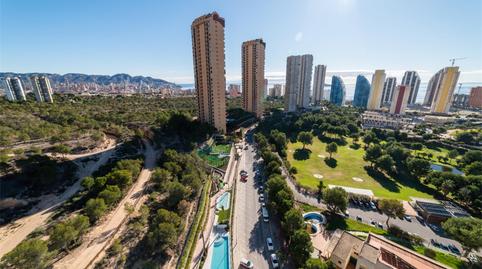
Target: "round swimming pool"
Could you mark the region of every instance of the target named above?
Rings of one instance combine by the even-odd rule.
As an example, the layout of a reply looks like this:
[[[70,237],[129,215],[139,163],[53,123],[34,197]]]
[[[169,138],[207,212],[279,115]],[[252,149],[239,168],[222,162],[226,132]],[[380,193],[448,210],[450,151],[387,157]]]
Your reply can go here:
[[[306,227],[306,231],[310,234],[314,234],[318,233],[319,229],[318,225],[311,222],[305,222]]]
[[[326,224],[326,220],[325,216],[318,212],[310,212],[303,214],[303,218],[312,222],[315,222],[323,225]]]

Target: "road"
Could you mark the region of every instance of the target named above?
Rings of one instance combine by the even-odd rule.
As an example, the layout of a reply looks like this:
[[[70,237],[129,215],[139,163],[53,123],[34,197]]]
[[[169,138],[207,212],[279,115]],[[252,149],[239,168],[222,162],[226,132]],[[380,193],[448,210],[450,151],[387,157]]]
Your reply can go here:
[[[279,250],[279,227],[274,226],[272,215],[268,224],[263,222],[261,214],[261,206],[259,199],[258,186],[254,179],[256,175],[262,178],[255,166],[256,154],[253,144],[249,144],[247,149],[243,150],[240,159],[239,171],[244,170],[248,172],[248,180],[245,182],[241,182],[238,175],[236,175],[237,180],[235,200],[235,205],[233,225],[233,258],[234,268],[238,268],[241,259],[245,258],[253,262],[255,268],[271,268],[269,257],[270,254],[267,249],[266,238],[270,236],[273,240],[275,250]]]
[[[149,179],[155,166],[157,158],[156,152],[150,143],[145,143],[146,147],[145,152],[145,165],[139,175],[137,180],[126,195],[111,213],[100,223],[95,227],[85,236],[82,244],[59,261],[54,264],[54,268],[89,268],[94,266],[93,261],[102,256],[104,252],[111,243],[111,239],[117,232],[128,216],[125,207],[127,203],[138,206],[140,201],[146,196],[143,195],[145,184]]]
[[[98,160],[87,162],[88,163],[77,162],[79,166],[77,174],[78,180],[71,186],[66,189],[65,192],[60,195],[47,195],[41,198],[41,202],[29,211],[26,216],[4,226],[0,227],[0,257],[1,257],[12,250],[32,232],[37,228],[45,224],[50,216],[54,213],[56,208],[80,190],[81,186],[81,181],[84,177],[89,176],[101,166],[106,163],[113,153],[115,147],[115,143],[110,147],[106,148],[101,151],[92,153],[87,156],[98,156]],[[82,155],[82,157],[87,157],[86,155]]]

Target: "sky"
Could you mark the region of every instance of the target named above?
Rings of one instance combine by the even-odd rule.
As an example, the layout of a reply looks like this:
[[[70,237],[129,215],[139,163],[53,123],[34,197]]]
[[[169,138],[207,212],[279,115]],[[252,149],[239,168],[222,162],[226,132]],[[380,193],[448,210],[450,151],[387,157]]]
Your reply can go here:
[[[418,70],[424,83],[438,70],[449,65],[449,58],[466,57],[456,62],[461,68],[460,82],[482,82],[482,1],[478,0],[241,0],[171,0],[88,0],[76,1],[54,0],[0,0],[0,72],[30,72],[102,74],[111,75],[118,73],[149,76],[179,83],[193,83],[192,51],[190,26],[195,17],[215,11],[225,18],[226,75],[228,82],[240,81],[242,41],[263,37],[266,44],[266,76],[271,82],[284,80],[287,55],[314,54],[314,64],[327,64],[327,83],[331,80],[330,74],[340,74],[348,85],[354,83],[356,74],[361,73],[369,76],[376,69],[385,69],[389,75],[397,76],[401,80],[404,70]]]

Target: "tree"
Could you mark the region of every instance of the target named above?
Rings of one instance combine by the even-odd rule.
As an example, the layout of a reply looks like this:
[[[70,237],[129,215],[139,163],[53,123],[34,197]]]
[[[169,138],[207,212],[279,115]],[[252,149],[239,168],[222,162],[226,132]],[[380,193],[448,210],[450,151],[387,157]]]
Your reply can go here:
[[[107,180],[107,184],[120,186],[119,187],[119,188],[124,189],[130,185],[132,184],[132,175],[131,171],[127,170],[115,170],[106,175]]]
[[[66,249],[74,243],[78,241],[81,236],[86,232],[89,226],[89,222],[88,217],[81,215],[75,217],[64,222],[61,222],[55,225],[50,232],[50,236],[49,238],[53,247],[57,249]]]
[[[379,201],[378,205],[381,212],[387,215],[387,219],[386,224],[388,228],[389,226],[389,219],[398,217],[401,218],[405,215],[405,209],[403,208],[403,204],[399,201],[395,199],[383,199]]]
[[[95,183],[94,178],[93,178],[89,176],[88,176],[84,178],[83,179],[81,183],[81,185],[84,189],[88,190],[91,190]]]
[[[419,143],[413,143],[412,145],[411,143],[411,148],[415,150],[422,150],[423,148],[423,144]]]
[[[376,167],[379,168],[387,173],[392,172],[394,164],[393,158],[388,155],[382,155],[382,156],[378,158],[375,162]]]
[[[474,162],[478,161],[482,161],[482,151],[476,150],[468,150],[463,156],[461,160],[462,164],[466,166]]]
[[[447,155],[448,158],[455,159],[458,157],[459,153],[456,149],[452,149],[454,150],[450,150]]]
[[[324,188],[325,188],[324,184],[322,180],[321,179],[318,183],[317,187],[319,196],[321,197],[323,193]]]
[[[165,188],[168,182],[172,181],[173,179],[172,175],[168,170],[160,168],[156,168],[153,172],[151,178],[152,181],[157,184],[159,188],[161,191],[165,190]]]
[[[302,213],[299,209],[293,208],[292,208],[286,212],[282,221],[281,225],[283,229],[288,236],[289,239],[293,233],[297,230],[302,228],[304,224],[304,219],[303,221]]]
[[[294,233],[291,239],[289,246],[290,253],[292,253],[292,258],[296,268],[300,268],[305,265],[307,261],[310,257],[313,248],[310,236],[305,229],[297,229]]]
[[[482,220],[477,218],[464,217],[462,218],[451,218],[442,224],[444,231],[454,239],[461,243],[465,251],[465,256],[473,249],[477,249],[482,247]]]
[[[174,224],[170,223],[160,223],[152,231],[148,233],[147,238],[148,245],[154,250],[159,250],[163,251],[169,248],[173,248],[176,244],[178,239],[178,235],[177,228]]]
[[[86,213],[86,214],[89,218],[90,222],[92,223],[99,219],[104,213],[107,209],[105,202],[102,198],[94,198],[96,199],[92,199],[88,200],[84,209]]]
[[[326,262],[325,262],[318,258],[311,258],[309,259],[308,259],[304,268],[305,269],[327,269],[329,268]]]
[[[326,145],[326,153],[327,151],[330,155],[330,159],[332,159],[332,153],[336,153],[338,147],[336,143],[332,142],[332,143]]]
[[[118,186],[114,185],[107,185],[105,189],[99,193],[98,197],[103,199],[108,206],[112,205],[120,199],[122,195],[122,193]]]
[[[300,132],[297,137],[297,141],[302,143],[303,144],[303,148],[304,150],[306,145],[311,145],[313,143],[312,138],[313,140],[313,136],[311,132],[309,132],[303,131],[305,132]]]
[[[59,144],[52,147],[52,151],[54,154],[57,153],[61,154],[61,156],[63,156],[71,152],[71,150],[69,146],[63,144]]]
[[[375,142],[376,140],[376,135],[371,132],[369,132],[363,136],[362,140],[365,144],[365,148],[369,147],[371,143]]]
[[[170,182],[167,186],[168,197],[167,198],[167,203],[170,208],[174,208],[177,207],[178,203],[182,200],[186,198],[190,195],[189,191],[185,186],[180,183],[176,181],[172,181],[174,182]]]
[[[431,170],[430,162],[426,160],[417,158],[409,158],[407,162],[407,167],[409,171],[413,176],[418,177],[423,177],[427,175]]]
[[[25,268],[40,269],[46,268],[48,262],[52,256],[52,255],[48,250],[47,242],[40,239],[28,239],[23,241],[10,252],[2,258],[2,263],[9,266],[5,268],[17,268],[21,269]]]
[[[386,148],[387,153],[388,153],[397,164],[401,164],[408,156],[409,154],[407,150],[397,144],[392,144]]]
[[[467,175],[482,175],[482,161],[475,161],[465,167],[465,171]]]
[[[174,224],[175,227],[181,228],[182,220],[180,216],[174,212],[164,209],[159,209],[157,212],[157,213],[154,218],[155,218],[154,221],[155,223],[159,223],[168,222]]]
[[[470,144],[474,143],[475,139],[473,134],[469,132],[461,132],[457,134],[456,135],[456,141],[461,142],[466,144]]]
[[[372,145],[367,148],[364,156],[364,160],[370,162],[372,166],[378,158],[382,156],[382,149],[379,145],[375,144],[376,145]]]
[[[339,211],[343,211],[342,212],[346,211],[346,210],[348,203],[348,196],[346,192],[343,188],[339,187],[334,187],[336,188],[331,188],[325,189],[324,193],[323,194],[323,198],[327,205],[329,211],[333,214]]]

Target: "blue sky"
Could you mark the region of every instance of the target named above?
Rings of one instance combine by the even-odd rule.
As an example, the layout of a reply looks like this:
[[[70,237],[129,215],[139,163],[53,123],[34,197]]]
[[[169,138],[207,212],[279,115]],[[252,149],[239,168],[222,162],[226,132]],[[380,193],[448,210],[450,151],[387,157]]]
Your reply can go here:
[[[462,72],[460,80],[464,82],[482,82],[482,1],[476,0],[310,0],[241,0],[237,1],[219,0],[166,1],[154,0],[84,0],[80,1],[50,0],[0,0],[0,71],[104,74],[127,73],[134,75],[148,75],[181,83],[189,83],[193,81],[190,25],[193,19],[203,14],[216,11],[226,19],[226,68],[228,81],[240,79],[240,54],[242,41],[262,37],[266,42],[266,70],[268,78],[274,80],[283,80],[287,55],[313,53],[315,64],[327,64],[329,72],[345,75],[349,81],[357,73],[370,73],[376,68],[386,69],[388,73],[400,77],[406,69],[419,70],[423,81],[427,81],[434,72],[449,64],[449,57],[468,57],[458,63]]]

